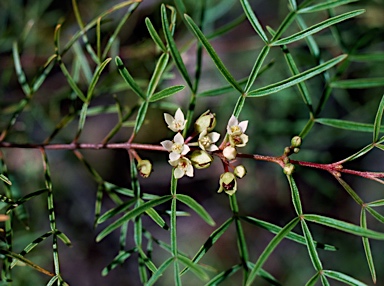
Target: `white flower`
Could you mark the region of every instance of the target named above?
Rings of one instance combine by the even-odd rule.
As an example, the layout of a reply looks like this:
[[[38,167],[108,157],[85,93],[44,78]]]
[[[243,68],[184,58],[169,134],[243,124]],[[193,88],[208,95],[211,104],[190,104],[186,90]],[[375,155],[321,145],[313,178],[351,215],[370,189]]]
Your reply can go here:
[[[169,161],[170,164],[175,167],[174,173],[174,177],[177,179],[179,179],[186,175],[190,177],[193,177],[194,173],[193,167],[191,162],[188,158],[184,157],[182,157],[175,161]]]
[[[236,118],[233,114],[228,122],[227,129],[228,134],[231,135],[238,136],[242,134],[246,131],[248,125],[248,121],[243,121],[239,123],[237,118]]]
[[[173,141],[167,140],[161,142],[161,144],[166,150],[170,152],[169,157],[170,161],[177,161],[182,155],[186,155],[190,150],[189,146],[184,144],[184,140],[183,136],[179,133],[177,133],[174,137]]]
[[[187,120],[184,119],[184,115],[180,108],[178,108],[175,114],[175,117],[174,117],[167,113],[164,113],[164,118],[169,127],[172,131],[177,132],[182,131],[185,127]]]
[[[233,146],[240,147],[244,147],[248,141],[248,135],[244,134],[240,134],[242,135],[230,135],[229,137],[229,141],[232,147]]]
[[[199,147],[203,150],[211,152],[219,150],[219,148],[213,143],[215,143],[219,140],[220,136],[220,134],[216,132],[214,132],[208,133],[207,130],[205,130],[200,133],[198,140]]]

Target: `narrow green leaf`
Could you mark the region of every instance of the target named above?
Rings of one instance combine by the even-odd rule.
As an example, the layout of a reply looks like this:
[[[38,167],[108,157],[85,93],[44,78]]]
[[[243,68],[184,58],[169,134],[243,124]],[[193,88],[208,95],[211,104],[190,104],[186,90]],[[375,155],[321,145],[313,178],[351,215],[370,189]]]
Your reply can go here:
[[[267,282],[270,283],[271,286],[282,286],[282,284],[274,277],[268,272],[263,269],[260,269],[258,276],[259,276]],[[248,261],[247,264],[250,269],[252,269],[254,266],[254,264]]]
[[[141,2],[137,2],[139,1],[137,0],[133,1],[129,1],[121,3],[119,3],[124,5],[120,8],[127,6],[125,5],[130,5],[130,6],[127,11],[124,15],[119,22],[119,23],[115,29],[113,29],[113,33],[108,40],[108,42],[104,49],[102,56],[102,59],[107,57],[108,53],[112,46],[115,42],[116,38],[118,38],[118,35],[121,30],[124,26],[124,25],[132,13],[134,12]],[[115,7],[119,5],[119,4],[115,6]],[[99,16],[100,18],[103,16]]]
[[[337,7],[343,5],[359,1],[357,0],[333,0],[317,4],[300,9],[296,12],[301,13],[309,13],[321,11]]]
[[[301,225],[302,229],[306,242],[308,251],[313,265],[316,270],[316,271],[320,272],[323,268],[321,261],[316,249],[314,239],[313,241],[312,235],[305,221],[306,220],[301,220]]]
[[[17,260],[34,269],[48,276],[53,276],[56,275],[47,270],[37,265],[31,261],[22,256],[18,254],[4,249],[0,249],[0,253],[4,255],[12,258]]]
[[[72,89],[80,99],[84,102],[88,101],[87,100],[85,96],[81,90],[77,85],[75,81],[66,68],[63,62],[59,58],[59,64],[62,71]]]
[[[240,0],[240,2],[247,17],[252,26],[257,33],[264,42],[265,43],[267,44],[268,43],[268,39],[264,31],[250,5],[248,1],[249,0]]]
[[[228,82],[230,84],[237,90],[242,94],[244,93],[243,89],[241,87],[238,83],[229,72],[209,42],[205,36],[199,28],[194,22],[190,16],[186,15],[184,15],[185,18],[188,25],[188,26],[200,42],[204,47],[212,59],[217,68]]]
[[[149,103],[150,102],[146,101],[142,103],[138,111],[138,112],[135,123],[134,132],[136,134],[137,134],[141,127],[144,122],[146,115]]]
[[[57,56],[56,55],[52,55],[47,61],[43,67],[43,68],[39,73],[39,74],[34,80],[32,83],[31,93],[35,93],[40,87],[55,65]]]
[[[374,126],[373,124],[369,124],[350,121],[337,119],[327,118],[318,118],[314,120],[317,123],[328,126],[341,129],[349,130],[353,131],[366,132],[372,133],[374,130]]]
[[[280,230],[281,232],[281,227],[278,226],[271,223],[248,216],[241,216],[240,219],[242,219],[247,222],[260,227],[269,231],[272,233],[277,234]],[[295,233],[296,232],[289,232],[291,233],[287,234],[286,238],[298,243],[305,245],[306,245],[306,241],[304,237]],[[335,246],[318,242],[315,241],[316,248],[322,249],[330,251],[336,251],[337,249]]]
[[[286,45],[302,39],[314,34],[326,28],[336,24],[338,23],[359,15],[365,12],[365,10],[361,9],[349,12],[333,17],[314,25],[306,29],[287,37],[270,43],[271,46]]]
[[[258,273],[265,262],[269,257],[273,251],[284,238],[295,227],[299,221],[299,218],[295,218],[289,222],[286,226],[284,226],[281,230],[270,242],[259,257],[255,264],[254,268],[252,269],[246,282],[246,286],[251,286]]]
[[[134,199],[130,199],[132,200],[127,201],[120,205],[107,211],[102,215],[99,218],[97,222],[99,224],[100,224],[113,217],[114,216],[126,211],[137,201]]]
[[[102,276],[107,276],[111,270],[115,269],[117,266],[122,264],[134,253],[136,249],[131,249],[133,250],[125,251],[120,251],[109,265],[106,266],[102,271]]]
[[[362,237],[362,240],[364,248],[365,254],[370,271],[373,282],[376,284],[376,274],[375,267],[374,263],[371,249],[369,241],[369,239],[365,237]],[[361,209],[360,223],[361,227],[367,229],[367,224],[365,207]]]
[[[329,86],[333,88],[352,89],[362,89],[378,87],[384,86],[384,78],[361,78],[357,79],[341,80],[331,82]]]
[[[331,286],[329,282],[328,281],[327,277],[323,274],[320,276],[321,281],[323,286]]]
[[[90,84],[88,88],[87,96],[87,100],[90,101],[93,95],[93,94],[96,84],[98,81],[102,72],[104,69],[112,59],[110,58],[108,58],[105,60],[97,67]]]
[[[342,282],[348,285],[359,286],[366,286],[368,285],[364,283],[359,281],[358,280],[343,273],[332,270],[323,270],[323,274],[328,277]]]
[[[241,24],[247,18],[245,14],[241,14],[241,15],[230,22],[219,28],[213,32],[213,33],[206,36],[209,40],[213,39],[217,37],[221,36],[230,31]]]
[[[377,207],[384,206],[384,199],[379,199],[381,200],[377,200],[366,204],[368,206],[373,207]]]
[[[55,233],[60,240],[66,245],[68,246],[72,246],[72,244],[70,240],[63,232],[59,231],[55,231]]]
[[[374,128],[373,137],[373,142],[377,142],[379,140],[381,125],[383,115],[384,105],[384,95],[383,95],[378,108],[375,118],[374,125],[373,130]]]
[[[174,61],[180,73],[186,82],[188,86],[191,90],[193,89],[193,85],[183,61],[179,52],[176,45],[171,32],[169,29],[169,23],[165,6],[163,3],[161,7],[161,12],[162,26],[169,50]]]
[[[299,136],[304,139],[306,136],[311,130],[315,122],[312,118],[310,118],[300,133]]]
[[[193,262],[198,262],[209,250],[216,242],[226,231],[230,225],[231,225],[234,219],[232,217],[226,221],[219,227],[214,231],[211,234],[192,259]],[[189,267],[186,267],[181,273],[181,275],[187,271]]]
[[[340,177],[336,176],[335,177],[337,180],[343,187],[348,193],[355,201],[355,202],[361,206],[363,206],[364,202],[363,201],[353,189]]]
[[[84,102],[82,106],[82,108],[80,113],[78,125],[78,129],[77,133],[76,138],[78,138],[84,127],[87,115],[87,112],[89,104],[88,102]]]
[[[299,216],[303,214],[299,191],[297,186],[292,176],[288,176],[287,174],[287,178],[290,186],[291,192],[292,201],[297,215]]]
[[[145,94],[140,87],[134,80],[124,65],[120,57],[116,57],[115,60],[118,70],[120,74],[133,91],[141,98],[144,100],[146,100],[146,98]]]
[[[249,91],[257,77],[260,69],[262,65],[270,50],[270,47],[268,46],[264,46],[255,62],[251,72],[248,78],[248,80],[244,89],[246,94]]]
[[[73,66],[72,70],[73,70],[77,71],[72,74],[76,73],[75,77],[77,81],[79,79],[79,75],[80,71],[81,70],[87,84],[91,84],[90,83],[92,79],[92,71],[91,64],[94,64],[89,61],[89,57],[85,54],[83,50],[83,46],[78,42],[76,42],[73,46],[73,51],[74,55],[73,62]]]
[[[294,11],[291,11],[285,18],[276,31],[275,35],[272,38],[270,42],[273,42],[277,40],[289,27],[295,19],[297,15],[298,14]]]
[[[354,235],[361,236],[374,239],[383,240],[384,240],[384,233],[382,233],[367,229],[365,229],[361,227],[350,223],[335,219],[319,215],[307,214],[303,215],[303,216],[305,220],[313,222],[333,228],[345,232],[350,233]]]
[[[150,208],[151,208],[164,203],[172,198],[171,194],[166,196],[160,197],[161,198],[151,200],[130,211],[123,216],[112,223],[108,226],[101,232],[99,234],[96,238],[96,241],[99,242],[106,236],[121,226],[126,222],[132,219],[141,214]]]
[[[205,271],[197,264],[196,264],[188,258],[184,256],[180,255],[178,256],[178,260],[184,264],[186,266],[198,277],[203,281],[208,281],[209,279],[209,277]]]
[[[221,272],[210,280],[205,286],[214,286],[218,285],[222,282],[226,280],[242,268],[242,266],[243,265],[239,264],[231,267],[231,268]]]
[[[167,65],[168,64],[169,56],[167,53],[163,53],[158,60],[152,76],[148,85],[148,87],[146,97],[148,99],[150,99],[157,87],[160,80]]]
[[[177,199],[185,204],[192,209],[208,224],[212,226],[216,225],[215,224],[214,220],[212,218],[209,214],[199,203],[189,196],[180,194],[179,193],[176,197]]]
[[[250,92],[247,94],[251,97],[255,97],[264,96],[270,94],[275,93],[284,89],[290,87],[315,76],[329,69],[342,61],[346,58],[346,55],[341,55],[306,71],[276,83],[260,88]]]
[[[146,284],[146,285],[150,286],[155,284],[158,279],[162,276],[164,272],[170,265],[173,261],[174,259],[175,258],[171,257],[169,258],[161,264],[161,265],[157,270],[157,271],[153,273],[153,274]]]
[[[162,51],[165,53],[167,52],[167,50],[164,44],[159,35],[153,26],[149,18],[147,18],[149,17],[145,18],[145,23],[149,32],[150,35],[152,39],[158,47]]]
[[[366,209],[370,214],[380,222],[384,224],[384,216],[379,213],[373,209],[369,206],[367,206]]]
[[[31,89],[28,83],[24,72],[21,65],[20,58],[18,50],[18,47],[16,42],[14,42],[13,45],[12,50],[13,54],[13,58],[15,66],[16,73],[18,78],[18,81],[22,88],[24,93],[27,97],[31,95]]]
[[[182,85],[176,85],[178,86],[173,86],[163,89],[163,90],[153,94],[149,100],[149,102],[154,102],[168,97],[177,93],[181,91],[186,87]]]
[[[146,213],[147,215],[152,218],[152,220],[156,223],[162,228],[167,230],[169,228],[165,222],[155,209],[151,208],[146,211]]]
[[[12,185],[12,183],[5,175],[1,174],[0,175],[0,180],[1,180],[7,184],[10,185]]]
[[[293,11],[297,10],[297,5],[296,0],[289,0],[290,5],[292,10],[295,10]]]
[[[56,281],[57,281],[59,277],[57,275],[53,277],[52,277],[46,285],[47,286],[53,286]]]
[[[157,270],[157,268],[150,258],[149,258],[141,248],[138,248],[138,251],[142,259],[142,260],[150,271],[153,273],[155,273]]]
[[[371,54],[352,54],[348,56],[348,58],[350,61],[363,62],[373,62],[384,61],[384,53],[373,53]]]
[[[316,273],[315,275],[311,277],[309,281],[304,285],[306,286],[315,286],[320,277],[319,273]]]
[[[364,155],[374,148],[374,145],[372,144],[366,146],[354,154],[339,162],[342,163],[354,160]]]

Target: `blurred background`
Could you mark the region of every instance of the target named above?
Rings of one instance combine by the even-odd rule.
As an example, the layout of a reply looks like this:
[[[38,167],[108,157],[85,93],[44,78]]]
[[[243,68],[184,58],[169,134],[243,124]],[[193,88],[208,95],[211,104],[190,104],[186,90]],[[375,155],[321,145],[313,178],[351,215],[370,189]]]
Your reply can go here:
[[[93,229],[97,184],[84,166],[71,151],[48,151],[53,183],[55,206],[58,228],[70,237],[74,247],[59,246],[61,269],[64,278],[71,285],[140,285],[135,255],[104,277],[100,273],[112,260],[119,250],[117,231],[98,244],[94,239],[104,226]],[[5,129],[19,102],[25,97],[16,76],[12,54],[12,44],[17,43],[27,80],[31,81],[54,51],[53,37],[56,24],[62,23],[60,42],[62,47],[79,30],[71,1],[35,0],[2,0],[0,6],[0,130]],[[249,120],[248,130],[249,142],[242,152],[276,156],[281,155],[293,136],[299,134],[309,119],[308,112],[297,88],[293,87],[266,97],[247,99],[239,120]],[[69,111],[81,108],[81,102],[75,98],[59,66],[55,66],[41,87],[14,124],[4,141],[19,143],[41,143],[50,136],[58,123]],[[246,166],[249,174],[239,182],[238,201],[241,213],[283,226],[294,217],[289,187],[280,167],[271,163],[237,160]],[[143,0],[124,25],[110,53],[112,57],[119,55],[136,80],[145,88],[159,54],[143,21],[148,16],[161,35],[160,4],[175,4],[171,1]],[[303,200],[304,212],[320,214],[359,224],[360,208],[328,173],[297,166],[295,176]],[[367,9],[365,14],[337,25],[344,43],[344,52],[360,41],[357,53],[384,52],[384,0],[363,0],[337,8],[337,14],[362,8]],[[300,152],[293,159],[329,163],[346,158],[371,142],[372,134],[342,130],[316,124],[303,142]],[[325,268],[345,272],[369,284],[371,280],[360,238],[315,225],[310,226],[317,241],[334,245],[340,250],[336,252],[319,251]],[[248,22],[244,21],[223,36],[211,40],[212,45],[234,77],[240,80],[248,75],[263,45]],[[372,124],[383,92],[382,87],[367,89],[335,89],[320,117],[342,119]],[[232,215],[227,195],[217,193],[219,176],[224,170],[217,159],[208,170],[195,170],[195,177],[180,179],[178,192],[192,196],[205,207],[219,226]],[[285,241],[276,250],[264,267],[284,285],[304,285],[315,272],[304,246]],[[22,196],[44,187],[42,160],[38,150],[2,148],[15,196]],[[129,157],[125,150],[80,151],[105,181],[130,189]],[[117,100],[128,110],[138,102],[137,98],[127,87],[111,61],[98,84],[91,107],[113,106]],[[28,243],[49,230],[49,224],[46,200],[42,195],[26,204],[30,230],[15,222],[15,252],[21,251]],[[193,213],[188,217],[180,217],[178,221],[179,248],[192,257],[214,229]],[[208,35],[240,16],[243,11],[237,0],[206,1],[204,32]],[[165,153],[139,152],[140,156],[152,160],[155,172],[147,179],[140,179],[142,192],[168,194],[171,170]],[[226,125],[238,97],[236,91],[217,96],[198,97],[195,118],[209,108],[218,117],[215,131],[225,134]],[[235,231],[233,226],[208,253],[201,262],[223,271],[239,261]],[[175,110],[153,104],[135,142],[156,144],[173,136],[163,121],[164,111],[173,114]],[[288,0],[255,0],[250,2],[262,25],[276,29],[288,13]],[[88,117],[79,142],[99,143],[119,121],[115,112],[107,112]],[[274,62],[273,67],[256,79],[255,88],[279,81],[290,76],[281,49],[273,48],[264,63]],[[178,15],[175,37],[178,48],[186,48],[183,58],[191,76],[195,69],[196,40]],[[255,261],[274,235],[252,225],[244,224],[251,261]],[[366,202],[382,198],[382,185],[354,176],[342,176]],[[199,92],[220,87],[227,84],[205,51]],[[341,79],[383,77],[382,63],[351,63]],[[83,21],[87,23],[120,1],[101,1],[81,0],[78,5]],[[315,35],[325,61],[343,53],[329,28]],[[349,169],[383,171],[382,154],[374,150],[365,156],[347,164]],[[16,285],[45,285],[47,277],[27,267],[16,267],[13,272]],[[304,40],[288,46],[301,71],[316,65]],[[49,238],[26,257],[46,269],[52,269],[52,248]],[[122,9],[106,17],[102,26],[103,46],[126,10]],[[71,143],[77,131],[77,118],[58,133],[51,143]],[[68,70],[73,69],[81,53],[85,53],[84,43],[80,40],[63,58]],[[320,76],[306,82],[316,107],[325,86]],[[185,90],[167,99],[170,104],[180,106],[186,113],[190,94]],[[143,218],[144,227],[156,234],[156,238],[169,241],[169,233]],[[176,69],[170,69],[161,87],[184,83]],[[371,241],[376,266],[384,265],[382,242]],[[202,1],[184,1],[187,12],[197,21]],[[123,142],[129,139],[132,130],[127,123],[110,142]],[[327,18],[325,13],[303,15],[308,26]],[[158,266],[169,256],[155,245],[153,259]],[[204,285],[194,275],[187,273],[183,279],[183,285]],[[240,285],[240,272],[221,285]],[[171,271],[156,285],[173,285]],[[79,87],[87,91],[86,73],[79,75]],[[367,225],[373,229],[384,230],[370,217]],[[105,198],[101,213],[115,206]],[[133,246],[133,230],[130,224],[127,246]],[[377,267],[378,281],[384,281],[384,268]],[[95,43],[95,32],[92,28],[87,34],[91,43]],[[269,285],[258,278],[255,285]],[[286,34],[299,30],[295,24]],[[161,205],[158,211],[166,211],[169,206]],[[189,211],[181,205],[180,210]]]

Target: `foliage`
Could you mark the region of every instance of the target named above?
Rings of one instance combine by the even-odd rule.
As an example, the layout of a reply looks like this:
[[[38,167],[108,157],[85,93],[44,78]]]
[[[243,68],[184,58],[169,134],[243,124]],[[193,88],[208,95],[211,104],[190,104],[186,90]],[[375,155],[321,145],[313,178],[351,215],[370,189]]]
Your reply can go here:
[[[384,173],[370,170],[382,167],[378,162],[384,148],[381,124],[384,106],[384,96],[380,98],[384,81],[380,64],[384,60],[382,31],[372,11],[384,7],[377,1],[336,0],[328,1],[272,1],[280,8],[258,7],[258,1],[234,0],[159,3],[143,0],[124,1],[114,4],[81,4],[74,0],[67,16],[61,17],[67,7],[55,7],[52,0],[27,2],[9,1],[1,2],[0,55],[2,60],[0,117],[1,203],[3,230],[0,252],[2,262],[1,285],[24,284],[68,285],[81,283],[67,273],[67,251],[59,245],[78,247],[77,234],[84,232],[78,221],[93,227],[97,249],[107,246],[107,257],[102,257],[103,268],[97,273],[80,273],[84,276],[113,276],[120,265],[142,285],[214,285],[242,281],[242,285],[329,285],[335,281],[350,285],[366,285],[368,272],[373,283],[383,281],[382,260],[374,245],[384,239],[384,217],[377,209],[384,205],[379,189]],[[361,256],[349,264],[356,250],[348,246],[346,233],[362,241]],[[273,270],[280,258],[288,265],[286,273]],[[71,204],[88,206],[72,214]],[[155,12],[144,19],[148,6]],[[61,223],[61,217],[69,217],[70,224]],[[95,203],[91,218],[89,202]],[[242,51],[245,39],[252,42]],[[299,249],[295,257],[288,249]],[[275,162],[276,169],[264,166]],[[73,264],[81,270],[81,262]]]

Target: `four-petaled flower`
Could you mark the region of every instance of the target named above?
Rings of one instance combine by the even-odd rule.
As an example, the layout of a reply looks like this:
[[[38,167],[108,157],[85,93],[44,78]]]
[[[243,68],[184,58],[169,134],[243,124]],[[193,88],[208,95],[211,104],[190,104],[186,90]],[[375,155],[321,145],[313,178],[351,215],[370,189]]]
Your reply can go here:
[[[180,179],[181,178],[185,175],[190,176],[188,177],[193,177],[194,173],[193,167],[191,162],[188,158],[184,157],[180,157],[178,160],[174,161],[169,160],[170,165],[171,165],[176,168],[175,169],[174,172],[174,176],[176,179]]]
[[[185,127],[187,120],[185,120],[184,115],[180,108],[178,108],[175,114],[175,117],[167,113],[164,113],[164,118],[169,127],[172,131],[177,132],[182,131]]]
[[[229,142],[231,146],[238,147],[244,147],[248,141],[248,136],[244,133],[246,130],[248,125],[248,121],[243,121],[239,123],[237,118],[233,115],[232,115],[228,123],[227,128],[227,132],[229,136]]]
[[[184,140],[183,136],[179,133],[177,133],[174,137],[173,141],[167,140],[161,142],[161,144],[166,150],[170,152],[169,157],[170,161],[177,161],[182,155],[186,155],[190,150],[189,146],[184,144]]]
[[[198,144],[201,149],[207,151],[211,152],[219,150],[219,148],[213,143],[215,143],[219,140],[220,136],[220,134],[216,132],[214,132],[208,133],[207,130],[205,130],[201,132],[198,139]]]

